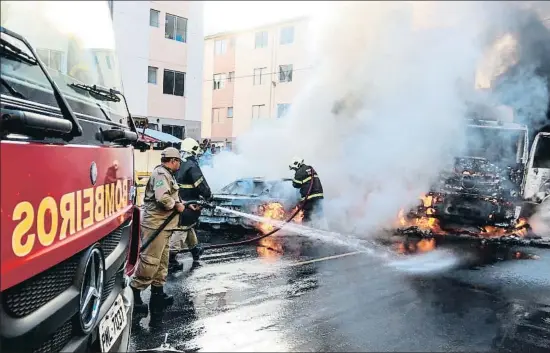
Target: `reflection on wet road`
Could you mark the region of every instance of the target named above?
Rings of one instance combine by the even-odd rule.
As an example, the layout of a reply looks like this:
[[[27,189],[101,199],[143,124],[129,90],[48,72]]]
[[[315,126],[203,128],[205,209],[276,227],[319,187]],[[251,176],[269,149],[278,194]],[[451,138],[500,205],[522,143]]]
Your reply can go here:
[[[162,318],[134,317],[131,350],[149,349],[160,346],[168,333],[167,341],[173,348],[183,351],[465,351],[508,352],[546,352],[550,339],[550,305],[550,279],[550,251],[527,252],[514,249],[475,249],[468,245],[451,245],[459,252],[473,252],[478,260],[465,264],[464,268],[435,276],[412,277],[380,265],[377,260],[358,253],[347,254],[349,250],[323,246],[297,237],[279,238],[265,238],[259,246],[247,246],[216,250],[203,255],[203,266],[192,269],[188,255],[181,260],[186,266],[183,271],[169,277],[166,290],[175,295],[175,305],[165,311]],[[395,249],[426,251],[435,244],[394,244]]]

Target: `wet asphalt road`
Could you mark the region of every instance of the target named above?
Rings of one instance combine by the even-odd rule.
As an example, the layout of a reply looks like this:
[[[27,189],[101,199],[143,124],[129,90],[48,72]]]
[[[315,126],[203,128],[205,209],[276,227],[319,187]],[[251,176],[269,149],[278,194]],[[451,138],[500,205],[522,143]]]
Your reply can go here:
[[[165,290],[175,295],[175,303],[160,316],[134,317],[131,350],[145,350],[160,346],[165,341],[179,351],[364,351],[405,351],[550,352],[550,250],[501,248],[480,248],[469,244],[438,244],[456,251],[474,255],[464,267],[433,275],[413,276],[398,272],[380,264],[380,260],[361,254],[346,255],[351,249],[337,248],[294,237],[278,238],[266,238],[261,246],[241,246],[204,253],[201,267],[191,268],[191,256],[187,254],[180,259],[185,265],[184,271],[170,276]],[[151,322],[163,322],[157,327],[150,327]],[[148,290],[142,296],[148,300]]]

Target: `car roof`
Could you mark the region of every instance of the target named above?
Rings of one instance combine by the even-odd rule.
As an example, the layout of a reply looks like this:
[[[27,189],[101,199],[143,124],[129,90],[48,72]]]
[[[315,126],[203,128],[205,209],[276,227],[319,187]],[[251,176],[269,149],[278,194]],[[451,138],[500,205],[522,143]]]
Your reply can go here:
[[[247,177],[245,178],[241,178],[234,180],[237,181],[254,181],[270,183],[289,181],[293,180],[290,178],[271,179],[267,179],[264,177]]]

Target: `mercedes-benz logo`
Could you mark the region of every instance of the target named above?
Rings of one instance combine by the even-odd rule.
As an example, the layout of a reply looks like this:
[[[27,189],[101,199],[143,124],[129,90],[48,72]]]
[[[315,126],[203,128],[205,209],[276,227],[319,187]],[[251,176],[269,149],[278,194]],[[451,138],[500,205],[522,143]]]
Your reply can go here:
[[[79,312],[81,329],[86,334],[90,333],[94,327],[98,319],[99,312],[103,288],[104,282],[104,270],[105,266],[104,262],[104,258],[99,248],[95,247],[90,252],[87,258],[80,291],[80,310]]]
[[[92,162],[90,169],[90,177],[92,185],[96,185],[95,184],[97,180],[97,177],[98,173],[97,166],[95,162]]]

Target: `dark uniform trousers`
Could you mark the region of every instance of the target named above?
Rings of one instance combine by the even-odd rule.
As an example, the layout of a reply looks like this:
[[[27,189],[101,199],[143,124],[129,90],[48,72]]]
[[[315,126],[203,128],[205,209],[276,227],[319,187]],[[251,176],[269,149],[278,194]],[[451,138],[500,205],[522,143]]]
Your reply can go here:
[[[207,200],[211,198],[211,190],[203,175],[201,170],[195,157],[187,157],[185,162],[182,165],[176,175],[176,179],[178,183],[180,198],[185,201],[193,200],[197,200],[201,197]],[[194,228],[196,224],[196,220],[189,221],[185,218],[186,214],[182,214],[180,221],[180,228],[174,233],[170,242],[170,251],[177,252],[186,248],[192,249],[199,243]],[[198,220],[200,212],[195,214]]]
[[[303,223],[308,223],[320,221],[324,218],[322,203],[324,198],[322,185],[316,171],[311,166],[303,165],[297,169],[292,183],[294,187],[300,189],[301,198],[301,202],[305,202],[302,209],[304,214]]]

